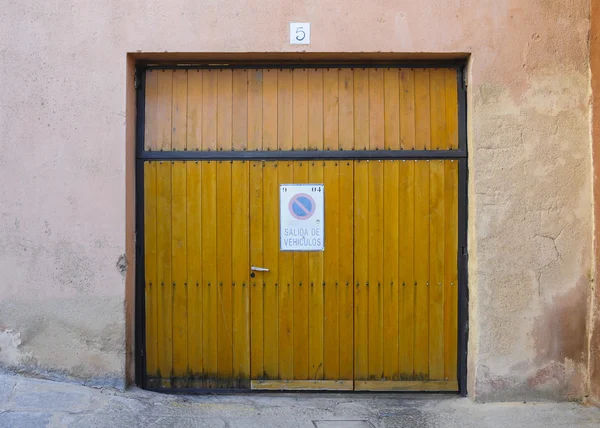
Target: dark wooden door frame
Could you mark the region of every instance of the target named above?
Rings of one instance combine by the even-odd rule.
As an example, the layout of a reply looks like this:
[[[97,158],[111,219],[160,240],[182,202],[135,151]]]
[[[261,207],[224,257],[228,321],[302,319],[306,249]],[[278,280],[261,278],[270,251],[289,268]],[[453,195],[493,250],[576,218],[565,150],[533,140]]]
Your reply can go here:
[[[326,62],[309,64],[303,63],[260,64],[239,63],[222,66],[212,66],[208,64],[184,65],[153,65],[143,62],[137,64],[135,74],[136,100],[136,156],[135,187],[136,191],[135,266],[135,383],[143,389],[148,387],[147,383],[145,349],[145,296],[144,241],[144,183],[143,165],[147,161],[204,160],[343,160],[365,159],[376,160],[455,159],[459,163],[458,213],[458,343],[457,376],[460,396],[467,396],[468,307],[468,253],[467,249],[468,193],[467,136],[466,130],[467,120],[466,89],[464,79],[466,61],[462,60],[442,61],[423,61],[335,64]],[[144,151],[145,121],[145,71],[149,69],[217,69],[294,68],[375,68],[378,67],[401,68],[453,68],[457,69],[458,99],[458,150],[399,150],[267,151]],[[205,390],[197,389],[159,389],[164,392],[215,393],[249,392],[241,389],[230,390],[216,389]]]

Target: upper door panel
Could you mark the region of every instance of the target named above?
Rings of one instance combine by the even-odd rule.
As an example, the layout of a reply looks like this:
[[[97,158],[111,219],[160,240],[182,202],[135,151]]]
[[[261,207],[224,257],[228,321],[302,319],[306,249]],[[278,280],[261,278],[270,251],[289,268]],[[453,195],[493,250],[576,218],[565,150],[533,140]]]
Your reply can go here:
[[[145,72],[145,151],[264,151],[341,150],[458,150],[458,112],[457,71],[452,68],[421,69],[405,68],[298,68],[290,69],[150,69]]]

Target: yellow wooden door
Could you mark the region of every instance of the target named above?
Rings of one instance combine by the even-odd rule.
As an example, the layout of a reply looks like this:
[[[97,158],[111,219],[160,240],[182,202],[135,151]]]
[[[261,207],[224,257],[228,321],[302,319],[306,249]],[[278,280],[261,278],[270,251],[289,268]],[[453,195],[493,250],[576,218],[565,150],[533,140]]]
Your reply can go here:
[[[458,287],[458,162],[453,160],[405,160],[387,160],[355,161],[354,176],[354,326],[354,374],[356,390],[426,390],[457,391]],[[371,69],[354,69],[353,75],[353,130],[354,146],[364,150],[458,150],[458,104],[456,71],[445,69]]]
[[[458,150],[457,82],[455,69],[333,68],[329,69],[149,70],[146,75],[144,152],[199,152],[197,160],[156,160],[144,162],[144,225],[146,344],[146,372],[149,387],[398,390],[457,390],[457,343],[458,161],[449,160],[210,160],[202,160],[202,154],[218,152],[354,151],[367,150]],[[325,193],[325,252],[283,252],[279,250],[279,188],[280,184],[324,183]],[[270,269],[253,273],[252,266]]]
[[[355,297],[354,314],[355,390],[408,390],[457,391],[457,325],[458,285],[457,276],[458,226],[458,162],[450,160],[421,160],[417,161],[357,161],[355,168],[354,217]]]
[[[249,386],[250,362],[249,348],[250,334],[248,321],[250,304],[249,263],[250,253],[248,236],[249,230],[248,206],[249,188],[242,183],[248,182],[248,163],[238,162],[157,161],[144,163],[145,241],[146,366],[149,387],[169,387],[232,388]]]
[[[250,162],[250,196],[251,200],[250,225],[251,265],[270,270],[266,272],[257,271],[251,281],[251,376],[253,389],[353,389],[352,340],[353,319],[352,312],[352,236],[341,232],[352,228],[352,162],[322,161],[280,161],[276,162]],[[300,184],[305,183],[324,183],[332,197],[325,197],[325,252],[284,252],[279,250],[279,188],[281,184]]]
[[[168,387],[304,389],[308,388],[353,389],[352,339],[353,322],[352,235],[342,232],[352,229],[352,163],[332,161],[287,162],[203,161],[157,161],[144,164],[146,315],[147,371],[150,385]],[[326,199],[325,252],[280,252],[279,247],[279,185],[308,182],[325,183],[332,196]],[[268,268],[268,272],[252,272],[251,266]]]

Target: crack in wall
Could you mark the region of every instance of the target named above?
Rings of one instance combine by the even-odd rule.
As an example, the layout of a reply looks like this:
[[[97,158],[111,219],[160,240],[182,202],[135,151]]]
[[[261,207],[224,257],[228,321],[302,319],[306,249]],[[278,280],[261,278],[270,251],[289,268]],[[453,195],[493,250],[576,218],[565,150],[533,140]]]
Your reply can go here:
[[[534,238],[538,237],[543,239],[547,239],[551,241],[553,246],[554,251],[556,255],[555,258],[551,260],[538,269],[536,277],[537,281],[538,291],[538,296],[541,297],[542,292],[541,277],[545,270],[549,268],[552,264],[560,262],[562,260],[562,256],[558,248],[556,241],[564,231],[565,227],[564,227],[554,236],[550,236],[550,235],[535,233]]]

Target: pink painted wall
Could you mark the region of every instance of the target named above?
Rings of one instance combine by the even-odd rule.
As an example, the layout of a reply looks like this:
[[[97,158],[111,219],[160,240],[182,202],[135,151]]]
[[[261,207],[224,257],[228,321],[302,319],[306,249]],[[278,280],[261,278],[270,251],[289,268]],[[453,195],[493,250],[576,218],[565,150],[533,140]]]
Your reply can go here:
[[[469,201],[470,289],[469,394],[480,399],[579,398],[587,393],[587,313],[592,267],[592,209],[588,55],[589,7],[588,0],[433,0],[418,2],[408,0],[252,1],[121,1],[91,2],[58,0],[52,3],[11,2],[3,6],[0,27],[0,366],[105,384],[123,384],[126,362],[125,275],[116,265],[132,241],[125,221],[132,208],[126,197],[127,169],[127,135],[131,141],[133,114],[127,96],[127,53],[146,52],[324,52],[469,53],[468,120],[470,168]],[[295,47],[288,45],[288,22],[311,21],[312,45]]]

